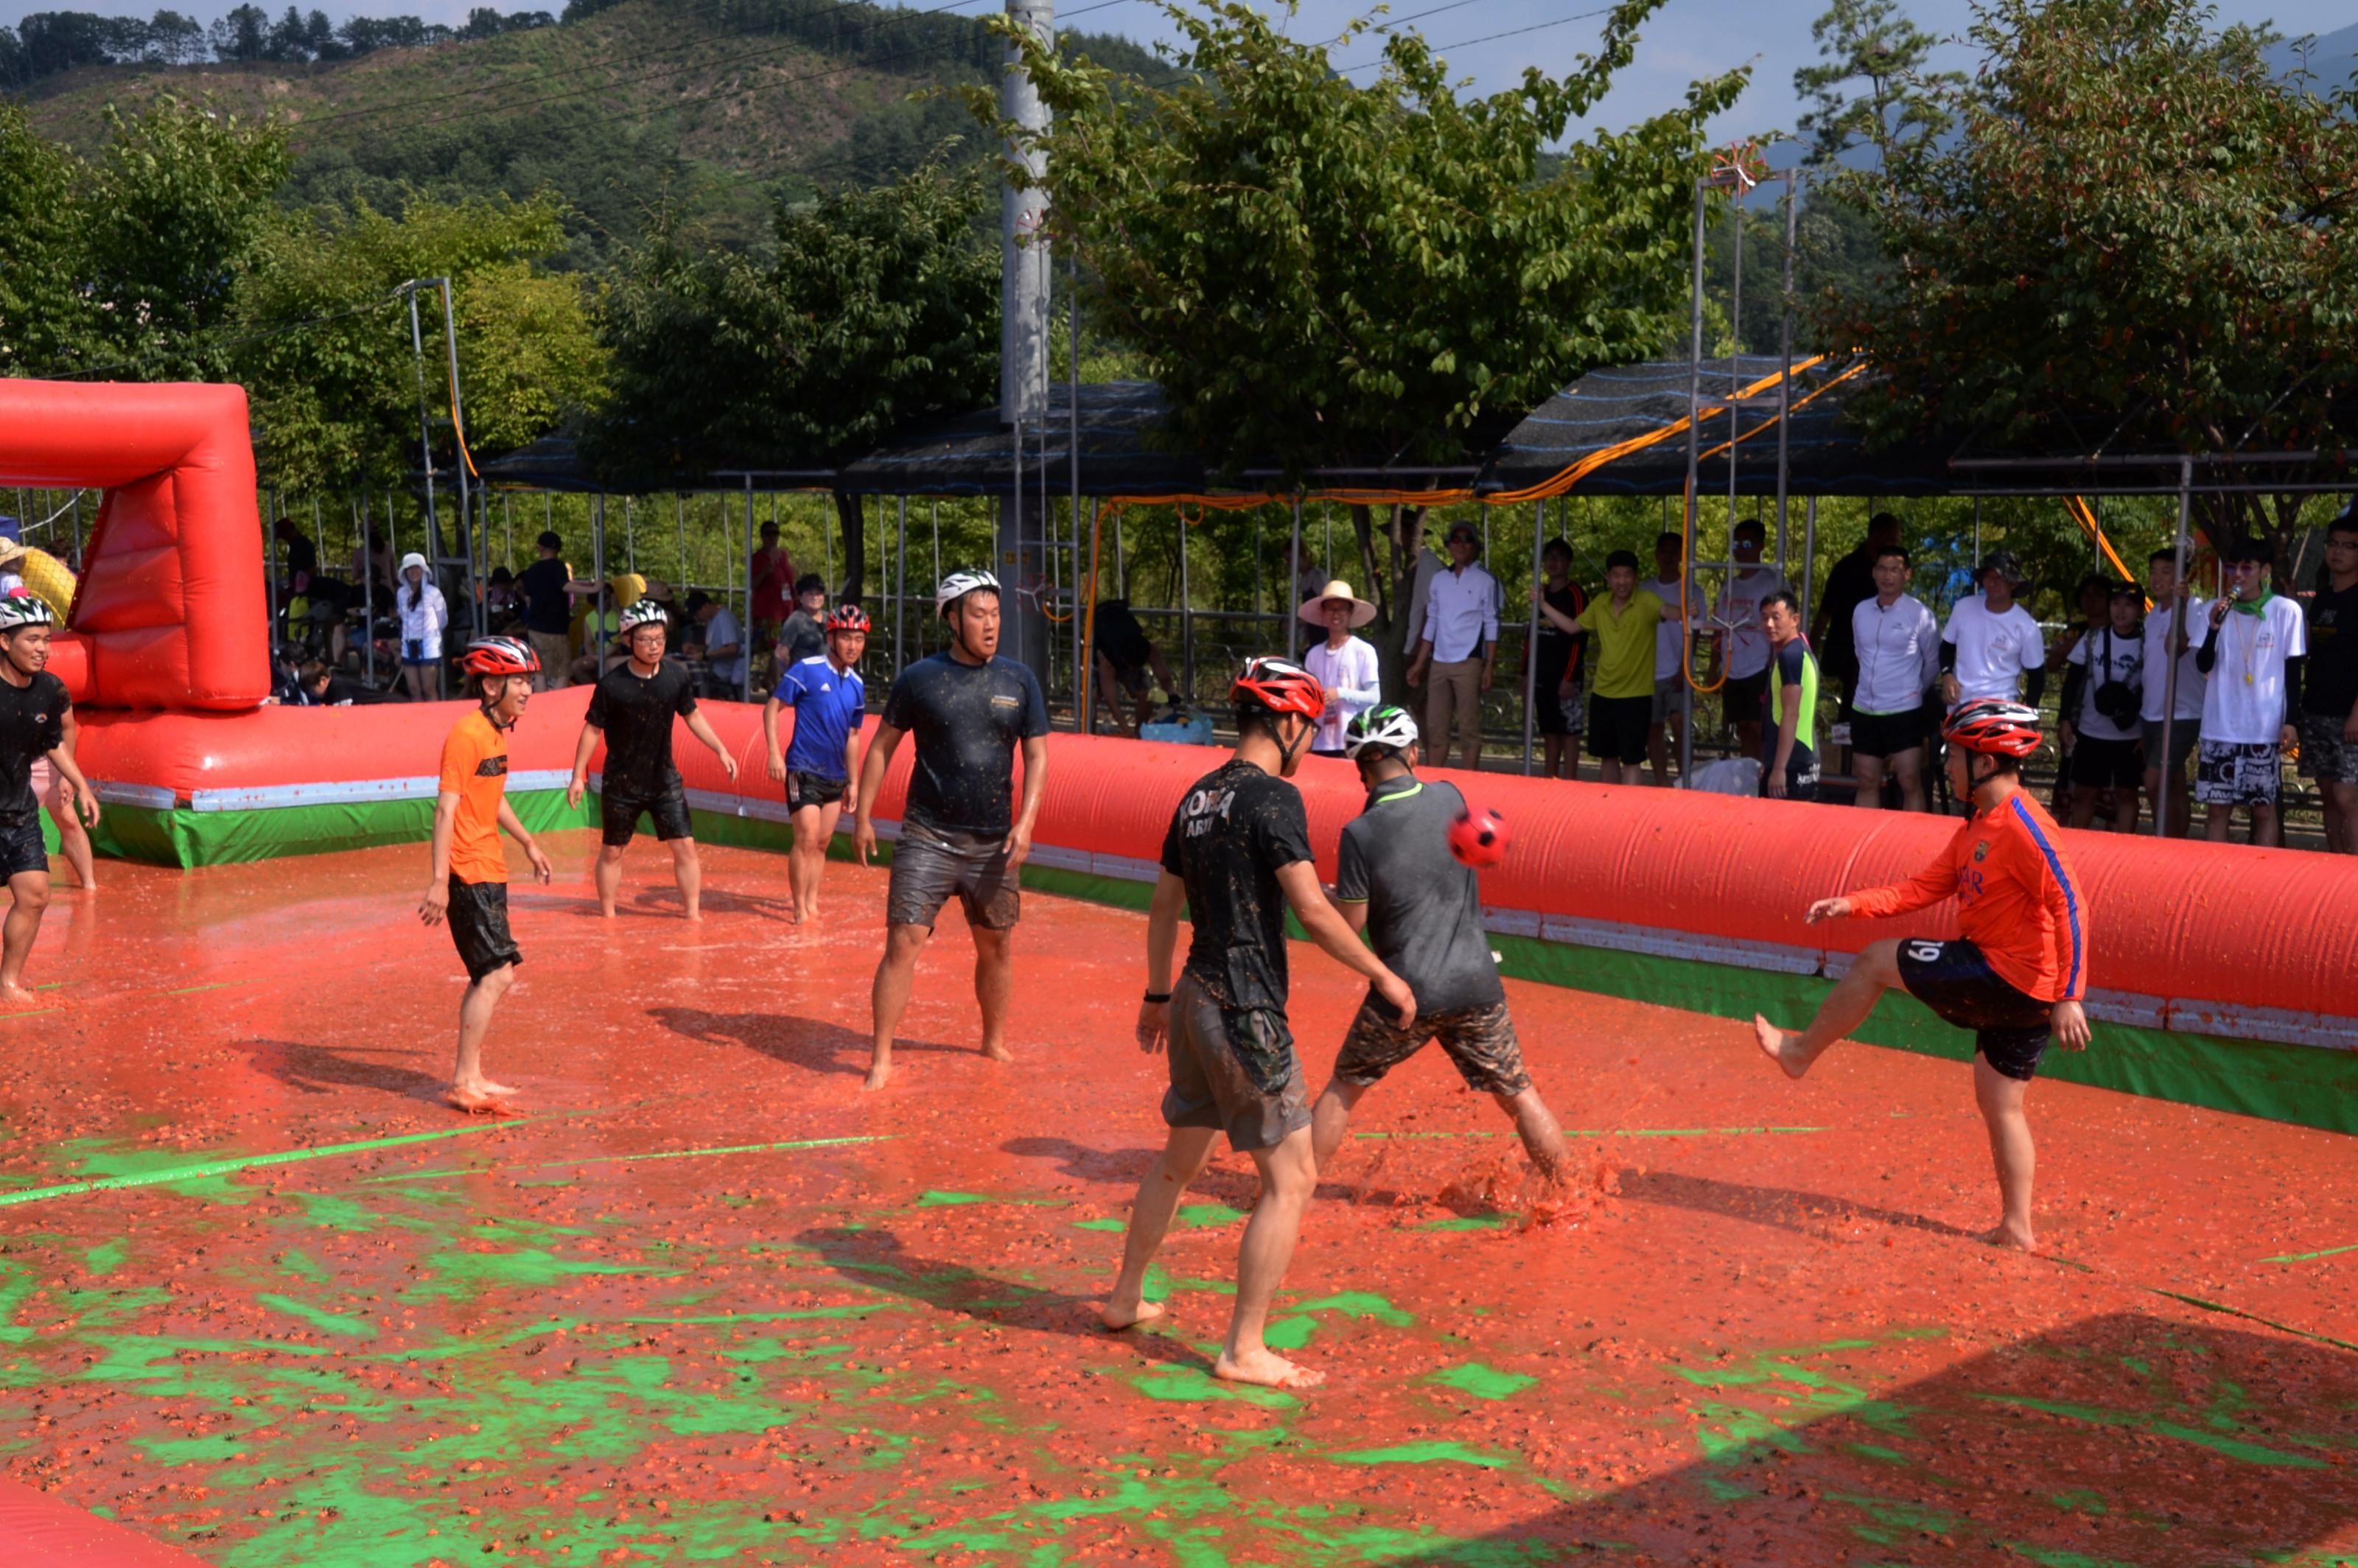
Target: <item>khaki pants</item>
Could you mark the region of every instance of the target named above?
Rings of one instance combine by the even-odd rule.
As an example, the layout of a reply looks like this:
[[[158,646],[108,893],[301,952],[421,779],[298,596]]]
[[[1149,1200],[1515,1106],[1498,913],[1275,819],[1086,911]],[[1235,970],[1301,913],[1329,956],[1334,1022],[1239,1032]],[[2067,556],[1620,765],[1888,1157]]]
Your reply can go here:
[[[566,686],[566,670],[571,662],[570,642],[568,633],[532,632],[527,634],[542,665],[535,689],[554,689]]]
[[[1479,681],[1484,662],[1478,657],[1466,660],[1432,663],[1426,671],[1426,703],[1422,751],[1432,765],[1446,765],[1452,754],[1450,740],[1453,715],[1455,722],[1459,750],[1474,747],[1478,754],[1481,719]]]

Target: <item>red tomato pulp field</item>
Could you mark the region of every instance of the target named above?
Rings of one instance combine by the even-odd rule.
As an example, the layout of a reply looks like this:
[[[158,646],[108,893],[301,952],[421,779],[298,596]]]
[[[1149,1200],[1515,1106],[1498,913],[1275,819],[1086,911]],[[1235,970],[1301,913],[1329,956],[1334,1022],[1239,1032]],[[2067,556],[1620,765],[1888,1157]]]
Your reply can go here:
[[[102,896],[60,892],[32,963],[49,1010],[11,1017],[0,1091],[0,1402],[7,1475],[223,1568],[483,1563],[2337,1563],[2358,1545],[2358,1353],[2347,1307],[2358,1227],[2346,1143],[2338,1136],[2050,1081],[2036,1088],[2043,1259],[1984,1247],[1996,1196],[1963,1065],[1847,1044],[1797,1086],[1764,1065],[1741,1022],[1509,981],[1533,1072],[1589,1162],[1579,1194],[1533,1224],[1505,1120],[1429,1051],[1372,1092],[1308,1217],[1271,1338],[1332,1380],[1302,1395],[1232,1388],[1208,1376],[1252,1170],[1223,1152],[1190,1202],[1155,1279],[1172,1311],[1152,1334],[1095,1328],[1132,1188],[1160,1141],[1161,1063],[1131,1044],[1143,917],[1033,893],[1020,932],[1013,1067],[975,1054],[968,939],[951,914],[925,961],[890,1089],[860,1090],[883,873],[833,865],[819,925],[788,925],[783,858],[708,847],[705,923],[679,922],[665,856],[643,840],[626,865],[625,918],[601,923],[585,877],[590,835],[556,835],[557,885],[514,884],[523,976],[492,1027],[486,1065],[525,1091],[526,1120],[469,1123],[440,1108],[460,979],[447,937],[415,920],[426,854],[416,847],[177,872],[116,865]],[[1297,946],[1295,1025],[1314,1091],[1357,998],[1335,966]]]

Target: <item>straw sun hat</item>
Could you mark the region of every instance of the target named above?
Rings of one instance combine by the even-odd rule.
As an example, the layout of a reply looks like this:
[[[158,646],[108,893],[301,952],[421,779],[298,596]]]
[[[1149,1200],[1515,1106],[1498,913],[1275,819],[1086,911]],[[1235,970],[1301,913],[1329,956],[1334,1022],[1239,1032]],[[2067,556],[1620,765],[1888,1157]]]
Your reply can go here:
[[[1304,601],[1297,612],[1302,622],[1322,628],[1325,627],[1325,606],[1331,600],[1348,600],[1353,607],[1348,625],[1355,629],[1366,626],[1379,614],[1376,606],[1356,597],[1350,583],[1336,579],[1328,582],[1319,594]]]

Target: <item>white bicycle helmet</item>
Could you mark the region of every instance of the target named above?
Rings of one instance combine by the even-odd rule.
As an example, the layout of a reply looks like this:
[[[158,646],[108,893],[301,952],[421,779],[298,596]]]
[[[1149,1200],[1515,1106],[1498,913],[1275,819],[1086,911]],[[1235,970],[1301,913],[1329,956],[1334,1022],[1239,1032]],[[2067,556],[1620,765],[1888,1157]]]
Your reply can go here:
[[[46,602],[27,593],[17,592],[0,597],[0,633],[11,632],[29,626],[56,624],[56,616]]]
[[[1403,750],[1417,743],[1421,731],[1408,710],[1397,705],[1384,704],[1361,711],[1350,719],[1344,733],[1346,757],[1356,759],[1370,746]]]
[[[659,602],[651,598],[642,598],[622,611],[620,620],[620,632],[626,636],[638,627],[647,625],[668,626],[668,613]]]
[[[946,615],[949,609],[968,595],[978,590],[988,590],[997,595],[1001,590],[1000,581],[994,574],[985,570],[959,570],[946,576],[937,586],[936,599],[937,615]]]

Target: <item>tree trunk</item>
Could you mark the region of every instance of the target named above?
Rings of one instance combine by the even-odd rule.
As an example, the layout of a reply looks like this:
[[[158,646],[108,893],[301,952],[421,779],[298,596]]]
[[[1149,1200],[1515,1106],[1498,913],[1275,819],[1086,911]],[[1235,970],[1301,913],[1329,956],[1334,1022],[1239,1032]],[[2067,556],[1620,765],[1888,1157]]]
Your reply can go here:
[[[837,596],[840,602],[859,604],[864,597],[865,544],[864,518],[860,498],[850,492],[836,491],[832,494],[838,520],[842,546],[843,579]]]

